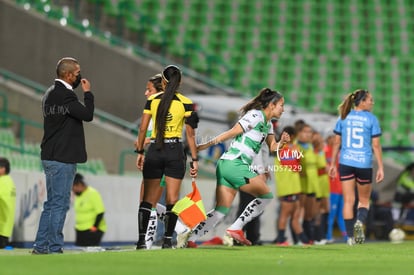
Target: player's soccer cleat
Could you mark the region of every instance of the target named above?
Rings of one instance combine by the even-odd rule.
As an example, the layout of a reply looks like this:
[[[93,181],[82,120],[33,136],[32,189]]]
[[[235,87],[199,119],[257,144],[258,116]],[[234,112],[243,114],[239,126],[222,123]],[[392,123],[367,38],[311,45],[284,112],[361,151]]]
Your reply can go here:
[[[138,241],[136,244],[136,250],[147,249],[147,247],[145,241]]]
[[[302,242],[300,241],[295,244],[298,246],[305,247],[309,247],[313,245],[313,242],[312,241],[306,242]]]
[[[250,246],[251,244],[251,242],[244,236],[244,232],[241,230],[233,230],[227,229],[226,231],[227,235],[234,239],[238,243]]]
[[[209,240],[202,243],[201,245],[210,245],[214,246],[219,245],[223,245],[223,240],[219,237],[213,237],[213,238]]]
[[[177,248],[183,248],[187,247],[187,243],[189,238],[191,235],[192,231],[188,229],[187,230],[181,233],[177,234]]]
[[[195,242],[191,241],[188,241],[186,247],[189,248],[197,248],[198,246]]]
[[[348,237],[347,242],[348,246],[352,246],[355,245],[355,241],[354,237]]]
[[[363,223],[360,221],[358,219],[354,225],[354,230],[353,228],[354,233],[355,243],[360,244],[364,243],[365,240],[364,227]]]
[[[147,247],[145,243],[143,244],[137,244],[136,249],[137,250],[147,249]]]
[[[285,246],[290,246],[289,242],[287,241],[283,241],[285,242],[278,242],[277,241],[276,246],[284,247]]]

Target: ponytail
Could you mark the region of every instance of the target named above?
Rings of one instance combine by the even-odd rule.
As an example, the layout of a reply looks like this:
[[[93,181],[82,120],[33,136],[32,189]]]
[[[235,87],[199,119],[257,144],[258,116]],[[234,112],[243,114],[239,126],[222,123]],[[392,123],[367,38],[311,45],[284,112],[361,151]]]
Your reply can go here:
[[[162,75],[162,79],[166,84],[165,90],[159,104],[156,116],[156,131],[157,129],[156,140],[157,148],[161,148],[164,141],[164,137],[167,118],[168,113],[170,106],[175,94],[179,87],[181,80],[181,72],[178,67],[173,65],[169,65],[163,70]]]
[[[271,90],[272,89],[267,88],[263,88],[259,93],[259,94],[240,109],[242,115],[246,114],[249,110],[255,109],[257,110],[266,108],[271,102],[276,102],[280,100],[283,96],[279,92]]]
[[[342,120],[346,118],[346,117],[349,113],[351,110],[353,102],[353,98],[354,96],[352,92],[350,95],[349,93],[342,103],[338,106],[338,110],[341,118]]]
[[[361,103],[360,102],[365,100],[369,92],[367,90],[359,89],[347,95],[347,96],[342,103],[338,106],[338,109],[341,119],[344,120],[351,110],[353,106],[357,106]]]

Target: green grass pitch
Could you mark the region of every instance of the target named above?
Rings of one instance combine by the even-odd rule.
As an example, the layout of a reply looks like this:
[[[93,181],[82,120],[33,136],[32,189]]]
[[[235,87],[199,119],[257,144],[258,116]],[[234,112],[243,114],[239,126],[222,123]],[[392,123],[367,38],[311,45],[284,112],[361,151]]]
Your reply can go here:
[[[308,275],[317,274],[412,274],[414,258],[414,241],[406,241],[400,244],[393,244],[389,242],[371,242],[350,247],[343,243],[319,246],[302,247],[298,246],[284,247],[277,247],[271,244],[249,247],[202,246],[196,249],[155,250],[134,250],[132,246],[118,251],[91,252],[67,251],[60,255],[31,255],[29,249],[0,250],[0,274],[6,275],[29,274],[44,274],[69,275],[89,274],[192,274],[196,275],[203,274],[213,275],[246,274],[256,275],[263,274],[285,274],[289,275],[296,274]]]

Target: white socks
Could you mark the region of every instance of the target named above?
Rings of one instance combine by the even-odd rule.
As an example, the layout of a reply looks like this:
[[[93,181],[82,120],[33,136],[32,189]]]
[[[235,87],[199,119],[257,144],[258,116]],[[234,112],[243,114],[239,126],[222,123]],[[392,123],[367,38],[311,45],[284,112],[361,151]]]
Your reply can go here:
[[[233,230],[242,230],[243,227],[254,218],[261,214],[264,210],[266,206],[270,203],[273,198],[257,198],[253,200],[246,206],[246,207],[242,213],[237,219],[228,229]]]
[[[196,241],[196,240],[204,235],[210,230],[215,227],[218,223],[224,219],[225,216],[226,215],[213,209],[209,212],[207,214],[207,219],[203,222],[202,222],[194,228],[192,233],[189,239],[187,240],[192,241]]]
[[[155,209],[153,208],[152,208],[146,234],[145,238],[146,244],[147,249],[150,249],[156,237],[157,225],[157,213]]]
[[[159,203],[157,203],[156,207],[156,211],[158,218],[160,221],[164,221],[165,216],[166,212],[166,206],[163,205]]]
[[[190,230],[192,229],[186,226],[186,225],[181,222],[180,218],[178,218],[175,228],[175,232],[178,234],[184,233],[185,232]]]

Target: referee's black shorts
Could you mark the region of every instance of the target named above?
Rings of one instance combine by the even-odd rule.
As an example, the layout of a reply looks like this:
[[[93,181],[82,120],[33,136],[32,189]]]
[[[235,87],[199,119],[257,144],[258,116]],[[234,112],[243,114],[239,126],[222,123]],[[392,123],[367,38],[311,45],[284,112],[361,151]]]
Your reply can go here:
[[[160,179],[163,175],[174,178],[179,179],[183,179],[185,174],[186,166],[186,157],[184,151],[183,145],[180,141],[175,143],[163,143],[163,149],[157,149],[156,143],[151,143],[147,152],[145,156],[143,171],[143,175],[144,179]]]

